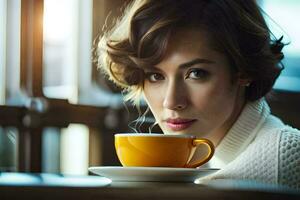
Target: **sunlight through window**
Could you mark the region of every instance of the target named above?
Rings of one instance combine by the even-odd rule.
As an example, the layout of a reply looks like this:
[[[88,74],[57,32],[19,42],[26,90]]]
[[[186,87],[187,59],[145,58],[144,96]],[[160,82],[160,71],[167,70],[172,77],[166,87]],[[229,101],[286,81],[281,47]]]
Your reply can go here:
[[[44,0],[44,44],[43,89],[45,96],[52,98],[67,99],[70,103],[77,104],[78,102],[78,76],[80,55],[79,38],[81,31],[80,25],[82,16],[81,13],[85,7],[80,4],[84,3],[91,6],[84,14],[87,14],[92,11],[92,5],[90,1],[68,0]],[[80,175],[87,174],[88,162],[89,155],[88,149],[89,131],[88,127],[78,124],[73,124],[66,128],[61,130],[60,145],[60,168],[62,173],[67,174],[73,174]],[[90,47],[86,48],[81,51],[90,51]],[[57,138],[53,137],[53,141]],[[85,23],[92,23],[91,21]],[[52,139],[49,137],[48,141]]]
[[[267,21],[272,31],[278,39],[282,35],[284,35],[284,42],[292,42],[283,50],[290,56],[298,56],[299,58],[300,52],[300,37],[299,39],[300,31],[300,25],[297,25],[296,21],[300,16],[299,9],[300,11],[300,2],[296,0],[284,0],[286,1],[278,0],[264,0],[262,5],[267,14],[272,18],[270,19],[266,18]]]
[[[79,0],[45,0],[44,4],[44,74],[43,87],[45,95],[48,97],[66,99],[73,103],[77,103],[77,50],[78,20]]]

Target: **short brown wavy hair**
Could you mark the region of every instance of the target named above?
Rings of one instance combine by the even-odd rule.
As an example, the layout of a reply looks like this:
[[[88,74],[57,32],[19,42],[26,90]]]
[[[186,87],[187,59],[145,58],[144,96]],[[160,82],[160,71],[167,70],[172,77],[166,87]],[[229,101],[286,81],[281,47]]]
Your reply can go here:
[[[153,66],[159,63],[163,59],[169,40],[170,34],[180,28],[186,28],[191,27],[204,29],[210,33],[212,40],[215,49],[227,56],[231,64],[233,76],[237,72],[252,80],[251,84],[246,90],[246,96],[247,100],[252,101],[259,99],[268,93],[272,88],[276,80],[283,68],[281,61],[283,57],[282,49],[284,45],[281,41],[282,38],[275,40],[271,40],[271,33],[263,17],[262,12],[255,0],[145,0],[136,0],[127,6],[123,16],[119,20],[112,29],[106,31],[99,41],[97,49],[98,61],[98,65],[110,79],[122,88],[128,91],[128,99],[135,101],[138,100],[143,89],[144,77],[144,68],[147,66]]]

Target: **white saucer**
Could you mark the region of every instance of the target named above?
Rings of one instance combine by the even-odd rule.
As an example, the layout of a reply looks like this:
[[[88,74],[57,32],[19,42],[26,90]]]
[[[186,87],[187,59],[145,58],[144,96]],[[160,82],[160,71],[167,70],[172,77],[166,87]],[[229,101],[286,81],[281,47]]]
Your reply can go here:
[[[198,169],[190,168],[178,168],[156,167],[132,167],[110,166],[99,166],[97,167],[89,167],[89,171],[93,173],[110,179],[113,181],[141,182],[194,182],[198,178],[206,176],[220,170],[215,168],[203,168]]]

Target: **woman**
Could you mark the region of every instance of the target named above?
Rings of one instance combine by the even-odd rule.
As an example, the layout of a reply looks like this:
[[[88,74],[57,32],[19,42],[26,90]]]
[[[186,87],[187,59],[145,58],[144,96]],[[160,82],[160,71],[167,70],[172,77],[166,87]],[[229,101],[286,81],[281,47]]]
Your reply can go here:
[[[137,103],[141,97],[145,99],[151,110],[158,124],[165,134],[190,134],[210,139],[216,147],[215,156],[209,161],[208,166],[221,168],[221,170],[209,178],[248,179],[300,188],[300,135],[299,131],[283,124],[281,120],[270,114],[270,109],[266,102],[264,97],[271,89],[282,68],[280,64],[283,55],[281,51],[284,45],[280,39],[274,41],[270,40],[270,32],[265,22],[258,6],[254,0],[159,0],[137,0],[128,6],[122,19],[109,31],[101,38],[98,46],[99,66],[108,76],[113,81],[128,92],[127,100],[131,100]],[[201,156],[196,153],[195,157]]]

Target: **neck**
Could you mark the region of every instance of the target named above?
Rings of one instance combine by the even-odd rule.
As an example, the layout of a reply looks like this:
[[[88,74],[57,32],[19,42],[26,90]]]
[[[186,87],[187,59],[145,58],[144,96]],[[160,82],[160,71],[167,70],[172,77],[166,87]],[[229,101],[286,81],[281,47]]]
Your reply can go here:
[[[237,120],[241,113],[246,103],[246,101],[243,89],[239,88],[239,91],[243,90],[241,91],[243,92],[238,92],[238,93],[235,100],[235,106],[233,111],[230,116],[224,123],[221,127],[219,127],[215,130],[211,131],[213,132],[208,133],[207,138],[211,140],[215,146],[216,147],[218,146],[221,141],[225,136]]]

